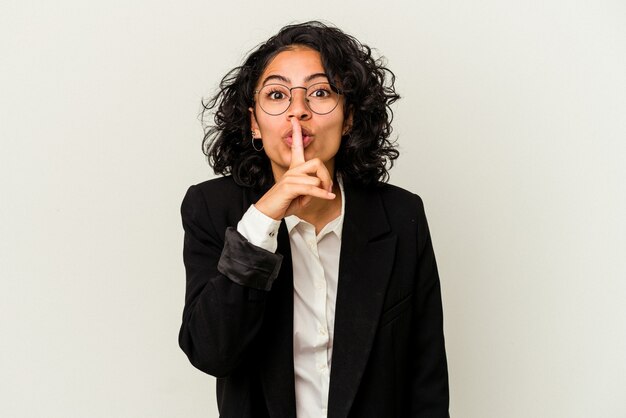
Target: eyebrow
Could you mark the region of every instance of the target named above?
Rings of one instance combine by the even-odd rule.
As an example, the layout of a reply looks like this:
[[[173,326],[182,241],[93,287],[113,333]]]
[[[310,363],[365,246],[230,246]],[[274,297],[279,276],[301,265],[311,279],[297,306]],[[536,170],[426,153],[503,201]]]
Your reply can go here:
[[[281,81],[285,83],[291,83],[291,80],[281,75],[271,75],[267,77],[266,77],[263,82],[263,86],[267,84],[269,80],[270,81],[276,80]],[[324,73],[315,73],[305,77],[304,82],[307,83],[317,78],[328,78],[326,74]]]

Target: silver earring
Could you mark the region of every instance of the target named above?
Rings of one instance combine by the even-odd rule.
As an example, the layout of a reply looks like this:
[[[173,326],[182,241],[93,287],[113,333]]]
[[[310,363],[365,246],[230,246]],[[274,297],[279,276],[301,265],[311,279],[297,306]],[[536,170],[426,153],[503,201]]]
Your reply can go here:
[[[256,138],[254,136],[254,131],[252,131],[251,142],[252,147],[255,151],[259,152],[263,150],[263,145],[261,145],[261,148],[257,148],[255,145],[255,142],[254,142]],[[260,139],[262,138],[257,138]]]

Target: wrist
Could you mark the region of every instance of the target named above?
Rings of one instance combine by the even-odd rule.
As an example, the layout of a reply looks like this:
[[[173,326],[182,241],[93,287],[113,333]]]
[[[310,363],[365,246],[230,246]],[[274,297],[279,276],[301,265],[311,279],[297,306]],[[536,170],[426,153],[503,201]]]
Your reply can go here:
[[[284,217],[284,212],[282,213],[278,211],[274,210],[271,210],[271,207],[270,207],[264,203],[263,198],[253,205],[260,212],[264,215],[276,221],[281,221]]]

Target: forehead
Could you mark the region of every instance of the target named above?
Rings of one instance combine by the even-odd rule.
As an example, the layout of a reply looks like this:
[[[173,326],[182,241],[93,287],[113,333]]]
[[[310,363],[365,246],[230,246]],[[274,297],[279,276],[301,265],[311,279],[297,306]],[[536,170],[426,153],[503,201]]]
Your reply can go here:
[[[310,48],[302,46],[294,46],[277,54],[268,64],[259,79],[259,83],[263,83],[266,78],[271,76],[278,75],[287,79],[296,84],[300,82],[308,76],[318,73],[326,73],[321,61],[321,57],[319,52]]]

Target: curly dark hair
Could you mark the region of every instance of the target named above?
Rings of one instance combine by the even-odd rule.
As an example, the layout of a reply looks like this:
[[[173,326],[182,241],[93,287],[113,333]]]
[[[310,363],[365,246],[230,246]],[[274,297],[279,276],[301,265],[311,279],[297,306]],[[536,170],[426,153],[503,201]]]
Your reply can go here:
[[[342,137],[340,147],[335,157],[335,175],[354,184],[371,185],[387,181],[389,177],[388,171],[399,154],[395,143],[389,140],[392,129],[393,110],[389,106],[400,98],[394,89],[395,77],[392,71],[386,68],[383,58],[373,58],[371,48],[337,28],[316,21],[286,26],[250,53],[242,65],[231,70],[221,81],[218,93],[209,100],[203,102],[202,119],[204,126],[203,150],[216,174],[226,175],[231,173],[238,184],[259,189],[269,188],[274,182],[269,159],[264,152],[258,152],[252,148],[249,108],[254,106],[254,90],[259,78],[269,63],[277,54],[294,46],[306,46],[319,52],[325,72],[329,80],[337,80],[343,94],[345,115],[354,112],[350,131]],[[213,114],[214,125],[204,123],[208,114]]]

